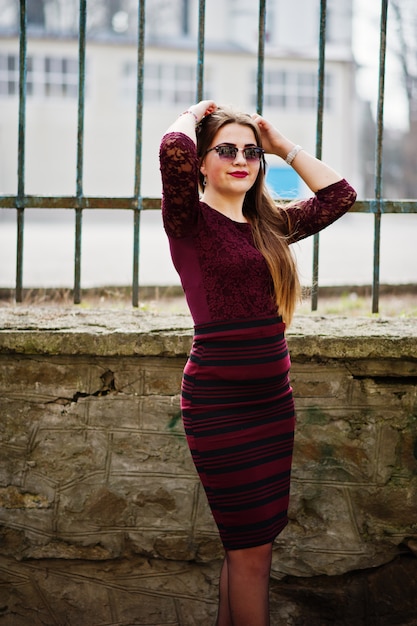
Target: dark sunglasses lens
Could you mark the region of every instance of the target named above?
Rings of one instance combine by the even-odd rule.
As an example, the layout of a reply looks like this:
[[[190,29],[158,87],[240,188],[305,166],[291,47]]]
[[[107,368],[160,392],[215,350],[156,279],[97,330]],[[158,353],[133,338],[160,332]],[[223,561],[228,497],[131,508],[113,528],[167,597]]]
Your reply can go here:
[[[234,160],[236,157],[239,149],[233,146],[221,145],[214,148],[221,159],[228,160]],[[249,147],[243,149],[243,154],[245,159],[249,161],[257,161],[261,160],[263,152],[261,148],[257,147]]]
[[[247,160],[260,160],[262,153],[262,151],[258,148],[246,148],[244,151],[244,155]]]
[[[237,153],[237,149],[231,146],[217,146],[216,150],[220,158],[225,159],[233,159],[235,158]]]

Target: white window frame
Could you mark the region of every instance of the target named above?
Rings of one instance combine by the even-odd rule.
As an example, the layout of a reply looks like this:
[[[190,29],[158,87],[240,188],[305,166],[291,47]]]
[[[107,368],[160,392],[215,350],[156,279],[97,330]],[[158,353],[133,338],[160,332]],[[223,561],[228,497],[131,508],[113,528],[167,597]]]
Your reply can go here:
[[[18,95],[19,87],[19,58],[17,54],[7,53],[2,53],[0,56],[0,97],[12,97]]]
[[[74,99],[78,98],[78,62],[76,58],[51,55],[27,55],[27,79],[26,88],[28,97],[41,98]],[[19,59],[18,54],[0,53],[0,97],[12,97],[18,95],[19,87]]]
[[[145,64],[144,73],[144,104],[178,105],[177,104],[187,105],[195,99],[196,85],[196,69],[194,64],[186,63],[174,63],[168,64],[164,62],[153,61]],[[124,62],[122,77],[122,91],[123,97],[130,100],[136,98],[136,91],[137,67],[135,62]],[[209,72],[206,67],[206,74],[205,97],[209,98],[208,94],[211,88],[208,86]]]
[[[289,70],[277,68],[273,69],[266,69],[264,75],[264,107],[277,108],[285,110],[310,111],[315,111],[317,108],[317,74],[310,70]],[[334,101],[333,90],[333,77],[331,73],[327,73],[325,79],[326,83],[325,86],[324,107],[326,111],[332,111]],[[253,102],[256,100],[254,95]]]

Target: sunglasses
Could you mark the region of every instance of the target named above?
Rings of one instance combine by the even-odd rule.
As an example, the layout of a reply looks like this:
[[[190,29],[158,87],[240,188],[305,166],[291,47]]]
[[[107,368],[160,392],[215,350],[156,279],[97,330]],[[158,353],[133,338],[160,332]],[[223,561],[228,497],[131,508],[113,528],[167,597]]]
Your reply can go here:
[[[220,159],[227,161],[234,161],[239,151],[241,151],[246,161],[261,161],[264,157],[264,151],[261,147],[253,146],[246,147],[241,150],[235,146],[226,144],[221,144],[207,150],[206,154],[212,151],[216,151]]]

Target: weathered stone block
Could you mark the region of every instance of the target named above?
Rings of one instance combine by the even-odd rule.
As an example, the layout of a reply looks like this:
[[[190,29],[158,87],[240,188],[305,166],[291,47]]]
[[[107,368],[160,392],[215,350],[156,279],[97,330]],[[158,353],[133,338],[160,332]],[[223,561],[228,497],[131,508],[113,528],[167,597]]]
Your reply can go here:
[[[54,398],[56,397],[71,398],[77,391],[91,393],[90,383],[91,373],[91,365],[84,359],[77,359],[75,363],[63,357],[47,358],[35,358],[28,356],[21,356],[15,359],[8,357],[4,363],[5,367],[0,369],[0,389],[7,389],[11,393],[23,392],[27,395],[31,394]]]
[[[21,448],[0,444],[0,485],[8,486],[13,485],[20,486],[26,469],[26,462],[24,456],[25,448]]]
[[[57,320],[32,310],[10,317],[9,331],[0,331],[0,464],[0,547],[11,598],[0,604],[0,620],[12,617],[14,626],[35,622],[83,624],[83,618],[107,623],[201,625],[214,617],[217,592],[215,585],[223,550],[185,440],[179,408],[180,380],[192,337],[191,323],[185,318],[159,320],[125,312],[61,314]],[[416,536],[417,468],[416,324],[406,320],[382,323],[376,320],[295,320],[288,336],[293,365],[292,378],[298,414],[289,525],[274,544],[273,579],[283,584],[272,592],[272,618],[289,626],[302,626],[298,590],[305,590],[305,602],[313,596],[323,611],[310,609],[308,626],[320,626],[322,617],[336,615],[341,626],[350,609],[338,590],[362,569],[377,568],[405,552]],[[363,626],[378,618],[377,602],[369,610],[367,595],[361,596],[359,582],[350,587]],[[324,581],[344,575],[330,593]]]
[[[175,362],[168,362],[162,359],[154,359],[152,363],[149,359],[145,365],[144,378],[144,384],[143,393],[146,395],[155,395],[162,396],[177,395],[180,388],[183,368],[185,364],[185,359],[176,359]]]
[[[137,396],[114,392],[104,396],[100,397],[87,398],[79,400],[78,404],[85,406],[86,412],[86,422],[90,428],[95,428],[111,432],[115,429],[128,430],[139,429],[141,421],[141,399]]]
[[[159,473],[164,476],[194,475],[194,468],[192,464],[190,452],[183,436],[161,433],[137,433],[132,432],[128,433],[115,433],[112,440],[110,474],[118,475],[135,473],[144,475],[152,473]]]
[[[146,430],[156,430],[164,432],[169,432],[183,434],[182,420],[180,412],[180,408],[179,395],[165,397],[152,395],[154,396],[147,396],[142,398],[141,409],[141,426]]]
[[[416,500],[417,478],[411,481],[393,478],[384,488],[369,486],[365,486],[352,492],[352,501],[358,526],[361,530],[361,534],[369,541],[382,539],[395,544],[399,544],[399,537],[417,536]]]
[[[293,364],[290,374],[291,382],[296,402],[300,402],[313,404],[316,397],[322,400],[326,397],[329,401],[328,404],[340,404],[342,400],[348,392],[350,381],[346,374],[346,370],[337,363],[327,363],[318,365],[314,363],[297,363]]]
[[[397,419],[401,421],[404,417],[404,410],[408,409],[415,403],[416,393],[416,386],[414,377],[410,379],[392,376],[388,372],[386,377],[356,379],[352,387],[352,394],[351,399],[354,404],[360,404],[373,410],[380,409],[383,415],[386,411],[397,412]],[[387,369],[389,368],[389,364],[387,364]]]
[[[333,419],[328,410],[324,409],[299,411],[294,452],[294,461],[293,476],[300,480],[304,478],[315,481],[350,482],[354,483],[372,480],[375,472],[375,463],[377,439],[377,428],[372,424],[364,424],[360,430],[356,430],[354,437],[348,414],[342,419]]]
[[[0,509],[0,520],[6,527],[10,524],[11,529],[23,532],[21,536],[22,542],[21,547],[25,552],[33,545],[41,545],[50,539],[54,533],[54,511],[52,506],[46,507],[39,509],[28,508],[24,509],[11,509],[13,510]]]
[[[389,423],[378,424],[378,431],[377,444],[375,450],[376,454],[375,465],[375,471],[374,480],[377,484],[384,485],[391,479],[394,473],[398,471],[398,463],[402,465],[401,461],[397,461],[400,444],[403,435],[401,431],[389,425]]]
[[[32,448],[28,458],[38,473],[43,474],[56,483],[65,484],[78,480],[91,472],[104,471],[108,452],[108,437],[106,433],[97,430],[89,429],[66,430],[62,427],[61,429],[39,429],[32,443]]]

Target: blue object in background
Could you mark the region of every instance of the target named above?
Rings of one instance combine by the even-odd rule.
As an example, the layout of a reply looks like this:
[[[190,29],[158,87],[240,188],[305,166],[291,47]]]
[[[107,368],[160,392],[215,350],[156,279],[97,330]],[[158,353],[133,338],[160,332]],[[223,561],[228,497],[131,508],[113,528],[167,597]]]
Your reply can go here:
[[[266,181],[267,185],[273,196],[287,199],[300,197],[302,190],[302,182],[299,176],[292,168],[284,167],[269,166],[267,170]]]

